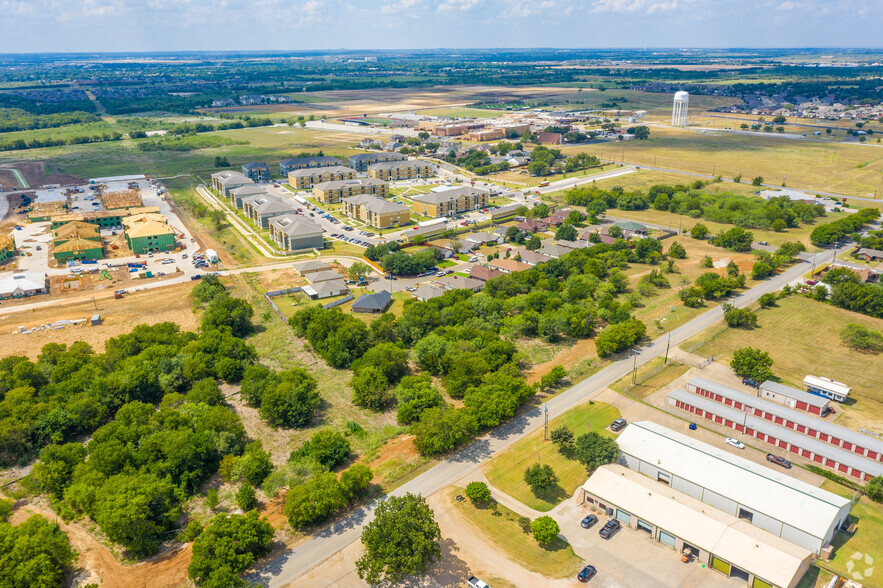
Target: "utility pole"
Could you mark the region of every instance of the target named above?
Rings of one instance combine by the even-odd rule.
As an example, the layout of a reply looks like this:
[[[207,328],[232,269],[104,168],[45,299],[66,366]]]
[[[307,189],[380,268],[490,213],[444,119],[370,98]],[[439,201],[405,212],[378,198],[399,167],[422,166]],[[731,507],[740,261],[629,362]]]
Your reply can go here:
[[[93,295],[92,300],[95,307],[96,312],[98,310],[96,300],[95,302],[95,298]]]
[[[636,372],[637,368],[636,366],[637,356],[638,354],[636,349],[634,352],[634,360],[632,374],[632,384],[634,385],[636,382]]]
[[[549,431],[548,430],[549,425],[548,412],[548,407],[544,403],[544,440],[548,440]]]
[[[667,365],[668,357],[670,348],[671,332],[669,332],[668,337],[665,355],[664,364],[665,365]]]

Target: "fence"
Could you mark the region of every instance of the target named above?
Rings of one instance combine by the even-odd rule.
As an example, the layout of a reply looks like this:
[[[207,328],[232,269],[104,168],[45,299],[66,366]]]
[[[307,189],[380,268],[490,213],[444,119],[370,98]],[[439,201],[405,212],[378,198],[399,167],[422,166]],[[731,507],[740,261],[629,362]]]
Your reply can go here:
[[[340,299],[336,300],[322,306],[325,309],[329,309],[341,305],[354,299],[354,296],[351,294],[347,294],[346,296]]]
[[[278,307],[272,300],[272,298],[303,291],[301,287],[288,288],[288,289],[272,291],[267,291],[264,295],[266,301],[283,322],[287,323],[287,319]]]

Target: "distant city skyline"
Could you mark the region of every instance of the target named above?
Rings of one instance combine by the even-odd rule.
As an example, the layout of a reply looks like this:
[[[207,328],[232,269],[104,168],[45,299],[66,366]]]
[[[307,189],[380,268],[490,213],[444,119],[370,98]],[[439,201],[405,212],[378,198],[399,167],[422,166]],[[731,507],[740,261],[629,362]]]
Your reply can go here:
[[[567,48],[618,48],[622,47],[695,48],[755,47],[759,48],[842,47],[883,47],[878,25],[883,21],[883,0],[519,0],[250,0],[0,0],[0,10],[5,22],[2,52],[130,52],[222,50],[290,50],[550,47]]]

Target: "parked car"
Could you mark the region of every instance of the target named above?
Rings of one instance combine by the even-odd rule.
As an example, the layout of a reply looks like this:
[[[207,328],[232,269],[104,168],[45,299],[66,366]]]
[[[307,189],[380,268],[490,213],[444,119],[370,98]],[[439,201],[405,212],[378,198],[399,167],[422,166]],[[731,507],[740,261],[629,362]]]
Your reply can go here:
[[[790,461],[789,461],[783,457],[772,454],[767,454],[766,459],[770,462],[780,466],[786,469],[791,469],[792,465]]]
[[[583,519],[580,524],[582,528],[588,529],[592,527],[596,522],[597,524],[598,518],[594,514],[590,514]]]
[[[769,246],[769,242],[765,241],[759,241],[758,244],[764,246]]]
[[[471,576],[467,581],[468,586],[471,588],[490,588],[486,583],[474,576]]]
[[[745,385],[757,388],[759,387],[759,383],[755,380],[751,378],[747,377],[743,377],[741,382]]]
[[[627,422],[624,418],[617,418],[610,426],[610,430],[616,432],[620,431],[626,426]]]
[[[612,537],[621,527],[620,522],[616,519],[610,519],[599,532],[600,537],[604,539],[608,539]]]
[[[741,442],[736,439],[732,438],[728,438],[725,440],[726,444],[741,450],[745,448],[745,445]]]
[[[596,568],[591,565],[587,565],[579,572],[578,576],[578,580],[584,583],[589,581],[596,573]]]

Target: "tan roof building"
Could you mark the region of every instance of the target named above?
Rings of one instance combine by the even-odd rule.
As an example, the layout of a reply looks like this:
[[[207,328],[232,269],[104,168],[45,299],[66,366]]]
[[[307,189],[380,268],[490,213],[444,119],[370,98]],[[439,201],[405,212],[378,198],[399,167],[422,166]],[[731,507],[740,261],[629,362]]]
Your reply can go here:
[[[459,187],[420,195],[413,198],[414,204],[414,213],[435,218],[454,215],[459,213],[486,207],[489,201],[489,192],[469,187]]]
[[[511,259],[496,259],[489,262],[489,266],[505,273],[509,273],[528,270],[533,266],[520,262],[510,258]]]
[[[57,227],[52,231],[54,244],[57,246],[67,241],[74,239],[82,239],[100,242],[101,239],[99,226],[82,221],[74,221]]]
[[[378,229],[383,229],[410,224],[410,211],[406,206],[367,194],[360,194],[343,199],[344,212],[347,216],[361,220]]]

